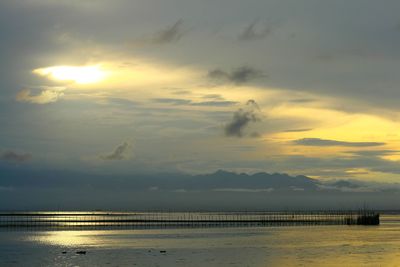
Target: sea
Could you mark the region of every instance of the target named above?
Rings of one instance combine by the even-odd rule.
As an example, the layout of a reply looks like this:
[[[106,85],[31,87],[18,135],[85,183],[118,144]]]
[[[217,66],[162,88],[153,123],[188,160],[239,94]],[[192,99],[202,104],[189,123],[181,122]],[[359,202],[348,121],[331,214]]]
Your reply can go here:
[[[375,226],[341,225],[329,225],[245,227],[138,229],[84,229],[0,228],[0,267],[25,266],[123,266],[204,266],[208,267],[241,266],[387,266],[400,266],[400,214],[382,214],[380,224]]]

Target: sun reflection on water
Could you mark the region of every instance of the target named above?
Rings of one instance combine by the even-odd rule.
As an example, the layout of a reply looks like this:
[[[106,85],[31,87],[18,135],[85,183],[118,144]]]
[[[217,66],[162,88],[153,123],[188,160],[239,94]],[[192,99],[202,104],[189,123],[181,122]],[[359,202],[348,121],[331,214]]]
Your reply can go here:
[[[47,231],[45,232],[39,232],[35,235],[29,236],[28,241],[36,242],[47,245],[56,246],[98,246],[102,244],[100,238],[101,240],[99,233],[95,233],[98,231]]]

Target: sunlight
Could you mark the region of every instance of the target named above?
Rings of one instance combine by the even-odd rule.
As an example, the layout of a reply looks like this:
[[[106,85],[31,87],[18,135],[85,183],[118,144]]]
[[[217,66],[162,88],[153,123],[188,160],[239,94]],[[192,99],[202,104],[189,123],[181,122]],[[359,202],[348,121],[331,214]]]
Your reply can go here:
[[[92,66],[56,66],[36,69],[32,72],[39,75],[48,77],[55,80],[66,81],[72,81],[79,84],[84,84],[97,83],[105,78],[105,72],[97,65]]]

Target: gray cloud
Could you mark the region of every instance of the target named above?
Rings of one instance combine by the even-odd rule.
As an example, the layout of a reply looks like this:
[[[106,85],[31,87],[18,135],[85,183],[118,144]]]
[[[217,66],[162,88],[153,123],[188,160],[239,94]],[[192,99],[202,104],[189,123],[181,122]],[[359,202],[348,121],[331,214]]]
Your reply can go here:
[[[320,157],[310,157],[302,155],[283,155],[285,156],[273,157],[268,157],[265,161],[256,163],[254,161],[255,166],[264,164],[266,166],[273,166],[274,170],[281,170],[285,172],[296,174],[314,175],[325,178],[329,178],[329,179],[342,177],[343,178],[355,177],[359,175],[367,174],[372,171],[396,174],[400,174],[400,166],[398,161],[385,160],[385,159],[374,156],[342,156]],[[232,168],[238,168],[240,163],[236,162],[232,164]]]
[[[243,193],[260,193],[264,192],[269,193],[274,191],[274,188],[262,188],[258,189],[246,188],[214,188],[216,189],[212,189],[212,191],[219,192],[226,192]]]
[[[220,100],[224,100],[224,99],[221,95],[217,94],[207,94],[205,95],[201,98],[207,99]]]
[[[162,103],[176,105],[187,105],[191,104],[192,101],[187,99],[173,98],[156,98],[151,100],[155,101],[153,102]]]
[[[201,102],[196,102],[190,104],[193,106],[230,106],[238,104],[238,102],[234,101],[205,101]]]
[[[264,39],[267,35],[271,33],[271,29],[269,26],[265,25],[259,25],[258,20],[255,20],[242,31],[239,36],[238,35],[239,40],[248,41],[259,40]]]
[[[170,104],[179,106],[180,105],[199,106],[214,106],[219,107],[236,105],[239,102],[233,101],[207,101],[193,102],[190,100],[186,99],[166,98],[157,98],[152,100],[155,101],[153,102]]]
[[[241,108],[234,113],[231,121],[227,124],[224,129],[225,135],[231,137],[244,137],[244,129],[250,125],[248,124],[257,122],[261,120],[259,112],[259,108],[257,104],[254,100],[249,100],[246,104],[246,109]]]
[[[293,99],[289,101],[292,103],[308,103],[316,101],[314,100],[316,99],[308,98],[299,98],[297,99]]]
[[[327,184],[328,185],[322,184],[320,184],[319,187],[322,190],[335,190],[346,193],[346,192],[351,193],[370,193],[377,192],[381,191],[379,189],[381,188],[376,188],[365,186],[361,186],[351,183],[347,181],[341,181],[343,182],[343,185],[341,184],[338,186]],[[348,186],[343,186],[345,185],[344,184],[348,184]]]
[[[252,132],[249,136],[253,138],[257,138],[261,137],[261,134],[257,132]]]
[[[180,18],[177,22],[163,30],[158,33],[154,38],[154,43],[161,44],[173,43],[179,41],[181,38],[185,33],[182,28],[183,20]]]
[[[310,131],[313,129],[311,128],[303,128],[299,129],[290,129],[283,131],[286,132],[303,132]]]
[[[243,66],[236,69],[229,73],[220,69],[215,69],[208,72],[208,76],[210,79],[222,82],[228,82],[233,83],[238,85],[246,83],[258,78],[264,77],[266,76],[262,74],[262,72],[251,67],[245,66]]]
[[[10,150],[0,153],[0,160],[11,162],[21,163],[24,162],[28,161],[32,158],[31,154],[27,153],[20,153],[13,151]]]
[[[362,150],[360,151],[347,151],[347,153],[363,157],[378,157],[390,155],[399,154],[400,152],[400,150]]]
[[[343,141],[331,140],[316,138],[305,138],[303,139],[299,139],[292,142],[298,145],[309,146],[333,146],[362,147],[381,146],[386,144],[382,142],[351,142]]]
[[[289,173],[294,174],[315,175],[326,179],[339,178],[347,179],[352,177],[358,179],[371,172],[380,172],[388,174],[400,174],[400,161],[386,160],[375,155],[349,156],[341,156],[337,155],[328,157],[310,157],[302,155],[287,155],[272,157],[267,155],[266,159],[262,161],[251,161],[245,162],[237,161],[227,162],[224,168],[240,171],[241,168],[263,168],[263,166],[268,166],[269,170],[278,170]],[[376,181],[380,181],[380,177],[378,173]]]
[[[100,156],[101,159],[106,160],[123,160],[128,158],[130,153],[131,144],[128,142],[123,142],[114,149],[115,150],[110,153],[105,155]]]

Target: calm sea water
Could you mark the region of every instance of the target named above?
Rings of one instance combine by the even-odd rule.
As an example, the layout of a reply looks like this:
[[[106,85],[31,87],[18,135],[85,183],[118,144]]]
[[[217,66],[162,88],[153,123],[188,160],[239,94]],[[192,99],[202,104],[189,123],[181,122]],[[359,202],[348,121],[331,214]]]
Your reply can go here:
[[[184,229],[112,230],[32,231],[16,230],[10,231],[0,230],[0,266],[190,266],[378,266],[400,266],[400,215],[382,215],[380,226],[303,226],[248,228],[218,228]],[[75,253],[82,250],[87,251],[83,256]]]

